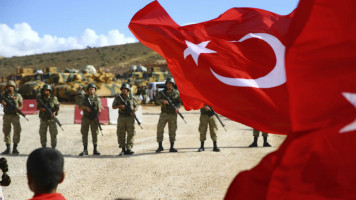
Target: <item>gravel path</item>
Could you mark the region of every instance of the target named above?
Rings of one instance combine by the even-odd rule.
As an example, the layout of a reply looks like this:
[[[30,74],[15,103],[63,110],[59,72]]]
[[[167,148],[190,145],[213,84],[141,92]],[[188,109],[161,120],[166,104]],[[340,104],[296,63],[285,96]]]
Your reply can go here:
[[[168,153],[169,146],[168,135],[166,131],[163,144],[165,151],[158,154],[154,153],[157,147],[156,136],[156,128],[160,112],[160,108],[156,106],[143,106],[143,130],[136,125],[136,136],[133,150],[135,154],[131,156],[118,157],[120,150],[117,143],[116,125],[103,125],[104,136],[100,135],[98,148],[102,156],[92,156],[93,147],[91,143],[91,137],[89,137],[89,156],[85,157],[77,156],[83,149],[81,140],[80,125],[74,124],[74,105],[62,105],[60,113],[58,117],[62,123],[65,131],[59,130],[57,149],[62,152],[65,157],[65,167],[66,177],[63,183],[59,185],[58,190],[69,200],[75,200],[146,199],[222,199],[230,183],[238,172],[252,168],[267,154],[275,150],[284,140],[285,136],[270,134],[269,141],[273,147],[266,148],[260,147],[251,149],[246,147],[253,141],[251,128],[225,118],[221,117],[226,126],[227,132],[219,125],[218,142],[221,152],[212,152],[212,142],[208,133],[205,152],[196,152],[200,145],[198,129],[200,111],[182,111],[188,124],[186,124],[178,117],[178,127],[175,147],[178,149],[179,153]],[[6,156],[9,164],[9,174],[12,180],[11,186],[3,187],[6,200],[28,199],[33,196],[27,185],[26,170],[26,161],[29,153],[40,146],[39,133],[39,120],[37,115],[28,116],[29,122],[21,118],[22,130],[21,141],[19,145],[20,156]],[[5,145],[2,139],[0,145],[0,151],[5,150]],[[259,137],[259,145],[261,146],[263,137]],[[2,117],[0,117],[0,129],[2,129]]]

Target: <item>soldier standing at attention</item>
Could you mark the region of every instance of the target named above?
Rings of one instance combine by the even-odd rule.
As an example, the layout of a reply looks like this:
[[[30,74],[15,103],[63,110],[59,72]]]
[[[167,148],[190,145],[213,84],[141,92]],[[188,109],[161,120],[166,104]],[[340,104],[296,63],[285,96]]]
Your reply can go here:
[[[157,100],[158,102],[161,106],[161,111],[157,127],[157,141],[159,144],[159,146],[155,153],[159,153],[164,150],[163,146],[162,145],[164,130],[165,125],[168,123],[168,128],[170,144],[171,144],[169,152],[179,152],[174,148],[175,136],[176,138],[177,122],[177,114],[179,110],[178,110],[181,104],[181,100],[180,98],[179,91],[175,89],[174,88],[175,83],[173,78],[167,78],[165,83],[166,87],[162,92],[168,97],[177,108],[178,109],[174,109],[160,92],[158,93]]]
[[[142,90],[141,95],[142,93],[142,104],[145,105],[147,101],[147,87],[146,86],[142,86]]]
[[[125,155],[131,155],[135,152],[132,151],[134,141],[135,131],[135,127],[134,125],[135,121],[134,117],[134,113],[129,113],[126,109],[126,108],[125,104],[129,106],[130,106],[131,110],[135,112],[138,108],[138,106],[134,98],[135,97],[130,96],[129,93],[130,89],[130,85],[127,83],[123,83],[121,87],[121,94],[117,94],[121,96],[122,97],[116,96],[112,104],[112,108],[115,109],[119,108],[119,115],[117,123],[117,134],[119,146],[119,148],[122,148],[122,152],[118,155],[120,156]],[[124,102],[120,99],[123,98]],[[127,133],[127,140],[126,137],[126,131]]]
[[[89,127],[90,127],[92,135],[92,140],[94,148],[93,155],[100,155],[100,152],[97,151],[97,137],[99,133],[98,124],[96,117],[92,114],[92,110],[90,108],[90,104],[97,111],[98,115],[101,113],[101,102],[99,98],[96,94],[96,85],[92,83],[87,85],[87,90],[88,94],[83,95],[83,98],[80,100],[79,105],[79,109],[83,110],[83,116],[81,122],[81,128],[82,140],[84,148],[83,152],[78,155],[81,156],[88,155],[87,147],[88,145],[88,137]]]
[[[39,110],[40,124],[39,135],[40,133],[40,141],[43,148],[47,147],[46,146],[47,140],[47,128],[49,128],[49,132],[51,137],[51,147],[55,149],[57,144],[57,136],[58,132],[56,123],[54,119],[52,118],[58,114],[59,108],[59,103],[57,97],[53,95],[51,95],[51,90],[52,92],[51,86],[47,84],[45,84],[42,88],[41,95],[38,97],[37,102],[37,110]],[[52,111],[52,115],[49,115],[46,110],[44,106],[44,105],[48,108]],[[42,102],[41,104],[40,102],[41,100]]]
[[[4,100],[2,100],[2,103],[4,107],[3,125],[4,141],[6,145],[6,150],[1,154],[10,154],[11,134],[10,136],[11,128],[11,123],[13,126],[14,131],[13,140],[13,149],[12,153],[18,156],[19,152],[17,149],[19,141],[20,143],[21,126],[20,121],[20,117],[16,110],[8,106]],[[23,99],[21,95],[15,91],[16,85],[14,81],[10,80],[7,83],[5,91],[6,92],[2,95],[6,98],[16,106],[16,108],[21,109],[23,105]]]
[[[201,147],[198,150],[198,152],[205,151],[204,144],[204,143],[206,139],[207,129],[209,125],[210,135],[210,136],[213,142],[213,151],[218,152],[220,152],[220,150],[217,146],[217,129],[218,131],[216,120],[214,117],[214,115],[211,110],[209,106],[205,105],[204,107],[200,109],[200,114],[201,112],[200,118],[200,122],[198,130],[199,130],[200,134]]]
[[[253,133],[254,139],[253,143],[248,146],[251,147],[256,147],[258,146],[257,143],[258,138],[260,134],[260,131],[255,129],[253,129]],[[263,140],[264,138],[263,147],[271,147],[271,145],[267,142],[268,134],[269,133],[262,132]]]

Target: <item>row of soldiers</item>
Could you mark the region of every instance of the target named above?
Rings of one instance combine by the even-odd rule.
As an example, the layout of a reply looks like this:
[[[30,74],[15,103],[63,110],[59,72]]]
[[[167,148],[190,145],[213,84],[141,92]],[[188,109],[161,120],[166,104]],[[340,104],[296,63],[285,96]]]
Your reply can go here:
[[[164,128],[168,122],[168,130],[170,145],[169,152],[179,152],[174,146],[176,137],[177,123],[177,118],[181,104],[179,92],[175,87],[175,83],[173,78],[168,78],[165,83],[166,87],[163,91],[159,92],[157,100],[161,107],[161,111],[157,127],[157,138],[158,146],[156,153],[164,152],[164,148],[162,144],[164,136]],[[119,109],[119,116],[117,122],[117,134],[119,147],[123,151],[118,155],[133,155],[132,149],[134,144],[135,128],[134,124],[136,119],[139,123],[135,115],[138,108],[138,104],[135,98],[129,94],[130,90],[130,84],[124,83],[121,87],[121,93],[116,96],[112,105],[112,109]],[[78,156],[88,155],[88,141],[89,129],[91,130],[93,146],[94,146],[93,155],[101,155],[97,148],[100,124],[98,120],[98,116],[101,112],[101,103],[100,99],[96,94],[96,85],[92,83],[87,86],[87,94],[81,95],[77,102],[79,109],[83,110],[83,116],[81,120],[81,130],[83,146],[83,150]],[[21,95],[15,91],[16,86],[14,81],[10,80],[7,84],[5,93],[3,95],[3,100],[5,97],[12,106],[8,105],[4,100],[1,101],[4,107],[3,128],[4,136],[4,140],[6,144],[6,150],[1,154],[10,154],[11,140],[10,134],[12,125],[14,129],[13,144],[12,154],[19,154],[17,149],[20,139],[21,127],[19,113],[23,103]],[[51,147],[56,149],[58,129],[57,131],[57,124],[61,125],[56,117],[59,111],[59,103],[57,97],[51,94],[52,88],[47,84],[42,87],[41,93],[37,98],[37,109],[39,110],[40,126],[39,133],[42,147],[46,147],[47,139],[47,129],[49,129],[51,140]],[[205,151],[204,144],[208,127],[210,131],[210,136],[213,142],[213,151],[219,152],[220,150],[217,145],[217,127],[216,118],[210,113],[214,112],[210,106],[205,105],[201,110],[199,129],[201,145],[198,151]],[[254,132],[255,141],[249,147],[257,147],[257,139],[259,134],[256,129]],[[270,146],[267,141],[267,134],[263,132],[264,140],[264,146]]]

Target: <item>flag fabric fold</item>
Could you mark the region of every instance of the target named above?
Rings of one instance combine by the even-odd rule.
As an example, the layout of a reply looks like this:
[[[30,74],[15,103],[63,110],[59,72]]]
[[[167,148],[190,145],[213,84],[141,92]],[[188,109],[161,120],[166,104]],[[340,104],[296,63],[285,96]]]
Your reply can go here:
[[[345,199],[356,199],[356,192],[354,188],[356,181],[356,159],[353,154],[356,150],[356,55],[356,25],[352,22],[355,17],[356,2],[351,0],[334,1],[330,0],[302,0],[299,4],[292,22],[289,28],[286,55],[287,86],[290,99],[291,120],[294,132],[289,134],[284,142],[277,151],[267,156],[253,169],[239,173],[232,183],[224,199]],[[246,193],[246,190],[260,191],[256,194]]]
[[[224,199],[334,199],[356,199],[356,173],[355,169],[356,135],[356,29],[354,21],[356,17],[356,0],[301,0],[294,14],[281,16],[263,10],[247,8],[238,8],[230,9],[214,20],[186,26],[178,26],[155,0],[135,15],[129,25],[130,29],[141,42],[159,53],[165,58],[181,92],[183,102],[186,109],[198,109],[205,103],[213,106],[216,111],[227,117],[264,131],[276,133],[288,133],[287,138],[278,150],[268,155],[253,169],[239,173],[232,182]],[[280,76],[285,69],[285,77]]]
[[[170,71],[176,81],[184,106],[186,110],[199,109],[205,104],[211,105],[218,113],[231,119],[245,124],[266,132],[286,134],[292,130],[289,117],[289,102],[286,85],[284,62],[285,45],[287,40],[286,35],[287,29],[291,21],[292,15],[283,16],[259,9],[249,8],[234,8],[227,11],[215,19],[206,22],[184,26],[178,26],[156,0],[136,13],[129,24],[129,28],[140,42],[157,52],[165,58]]]

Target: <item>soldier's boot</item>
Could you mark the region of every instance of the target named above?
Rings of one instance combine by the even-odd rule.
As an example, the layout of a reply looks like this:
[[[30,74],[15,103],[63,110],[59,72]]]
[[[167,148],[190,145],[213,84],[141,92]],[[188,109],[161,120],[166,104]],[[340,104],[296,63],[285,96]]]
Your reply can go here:
[[[254,139],[253,143],[248,146],[250,147],[257,147],[257,141],[258,137],[254,137]]]
[[[169,143],[171,144],[169,152],[178,152],[178,150],[174,148],[174,142]]]
[[[124,154],[127,155],[131,155],[135,153],[131,150],[131,149],[127,149]]]
[[[267,141],[267,136],[263,136],[264,141],[263,146],[264,147],[271,147],[271,146]]]
[[[41,144],[42,148],[46,148],[46,144],[42,144],[42,146]]]
[[[118,156],[123,156],[124,155],[126,151],[125,147],[122,147],[122,150]]]
[[[157,150],[156,149],[156,153],[159,153],[164,150],[162,143],[163,142],[159,142],[159,146]]]
[[[201,143],[201,147],[198,149],[198,153],[199,152],[205,151],[204,144],[203,140]]]
[[[213,151],[216,152],[220,152],[220,150],[217,146],[217,142],[215,140],[213,143],[214,148],[213,146]]]
[[[16,143],[14,143],[12,154],[17,155],[19,154],[19,151],[17,149],[18,144]]]
[[[97,151],[97,145],[94,145],[93,155],[100,155],[100,153],[101,152]]]
[[[83,156],[88,155],[87,146],[88,145],[84,145],[84,149],[83,152],[80,153],[79,156]]]
[[[2,153],[3,155],[10,154],[10,147],[11,149],[10,144],[6,144],[6,150],[3,152]]]

